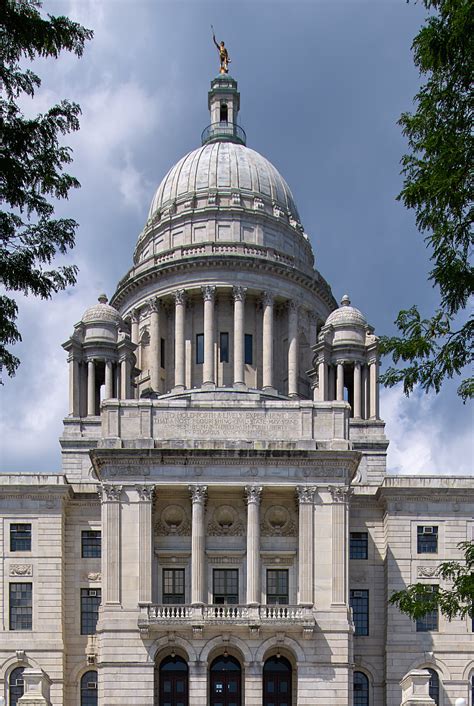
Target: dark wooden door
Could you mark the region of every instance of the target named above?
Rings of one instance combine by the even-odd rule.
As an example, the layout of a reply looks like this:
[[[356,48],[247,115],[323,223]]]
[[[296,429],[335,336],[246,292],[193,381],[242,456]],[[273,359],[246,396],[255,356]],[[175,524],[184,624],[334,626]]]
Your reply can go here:
[[[284,657],[272,657],[265,662],[263,673],[263,706],[292,706],[292,669],[290,663]]]
[[[181,657],[167,657],[161,664],[159,670],[159,706],[188,706],[188,668],[186,663]]]
[[[239,663],[235,658],[228,656],[217,657],[211,665],[210,676],[210,706],[241,706],[241,668]]]

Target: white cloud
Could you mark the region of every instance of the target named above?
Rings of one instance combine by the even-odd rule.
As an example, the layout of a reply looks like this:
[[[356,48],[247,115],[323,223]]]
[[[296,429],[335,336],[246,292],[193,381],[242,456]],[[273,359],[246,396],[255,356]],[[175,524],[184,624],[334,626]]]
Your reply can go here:
[[[465,423],[458,426],[451,424],[445,413],[445,408],[438,404],[437,396],[433,394],[427,395],[418,387],[408,399],[400,386],[381,391],[381,405],[382,415],[386,422],[386,434],[390,441],[388,452],[388,471],[399,474],[454,475],[470,475],[474,473],[474,444],[472,430],[472,418],[464,415]]]

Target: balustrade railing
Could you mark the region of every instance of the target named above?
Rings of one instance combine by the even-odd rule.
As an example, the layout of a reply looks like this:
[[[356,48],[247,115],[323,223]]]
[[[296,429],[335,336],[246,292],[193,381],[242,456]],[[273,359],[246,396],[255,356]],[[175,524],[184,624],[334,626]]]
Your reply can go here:
[[[272,623],[305,622],[313,620],[312,609],[305,606],[289,605],[261,605],[254,608],[244,605],[221,605],[213,604],[204,606],[178,605],[150,605],[144,606],[145,612],[144,619],[150,623],[171,622],[191,622],[196,620],[214,622],[252,622],[259,621]]]

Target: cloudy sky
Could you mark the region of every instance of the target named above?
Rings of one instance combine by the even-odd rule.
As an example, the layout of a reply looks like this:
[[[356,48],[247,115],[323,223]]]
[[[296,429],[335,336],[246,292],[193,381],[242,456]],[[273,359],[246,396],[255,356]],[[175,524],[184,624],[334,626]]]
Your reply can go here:
[[[61,346],[84,311],[103,290],[109,295],[130,266],[135,241],[145,221],[151,198],[162,177],[182,155],[198,146],[201,130],[208,124],[207,91],[218,66],[210,31],[211,22],[230,50],[232,71],[241,92],[241,122],[247,132],[248,144],[271,160],[286,178],[294,194],[306,232],[311,235],[317,265],[339,299],[346,292],[380,333],[390,333],[398,310],[418,303],[425,315],[431,312],[437,296],[425,279],[430,265],[423,242],[414,225],[414,215],[394,199],[400,188],[399,162],[406,146],[396,122],[402,110],[410,110],[419,79],[411,57],[410,44],[426,14],[422,4],[398,0],[268,0],[206,2],[198,0],[44,0],[44,11],[68,15],[95,31],[82,59],[64,55],[58,60],[41,60],[35,65],[44,82],[33,102],[25,102],[25,110],[42,111],[65,96],[80,103],[82,110],[81,131],[66,140],[75,150],[71,170],[83,186],[56,210],[79,221],[77,245],[70,257],[81,269],[77,286],[46,303],[31,299],[20,300],[19,323],[24,342],[15,350],[23,362],[15,378],[0,388],[2,471],[55,471],[60,470],[59,437],[67,407],[67,357]],[[381,410],[391,442],[388,462],[391,473],[473,474],[472,410],[456,397],[456,384],[449,383],[438,396],[416,392],[407,400],[398,388],[382,392]]]

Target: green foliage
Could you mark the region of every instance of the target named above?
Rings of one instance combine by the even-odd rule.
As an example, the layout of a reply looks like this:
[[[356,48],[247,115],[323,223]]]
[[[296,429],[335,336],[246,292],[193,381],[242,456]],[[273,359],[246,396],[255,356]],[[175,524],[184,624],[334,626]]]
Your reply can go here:
[[[392,605],[397,605],[401,612],[415,620],[424,617],[427,613],[439,609],[444,616],[449,620],[456,618],[474,617],[474,542],[467,541],[457,545],[464,551],[465,557],[464,562],[452,561],[442,562],[436,571],[435,577],[449,583],[450,588],[444,588],[440,586],[434,592],[431,586],[419,583],[410,585],[404,590],[393,593],[389,601]]]
[[[5,290],[35,295],[47,300],[56,292],[75,283],[77,268],[73,266],[50,267],[56,255],[66,253],[73,247],[77,223],[71,219],[55,219],[52,199],[67,198],[69,190],[80,186],[76,179],[63,171],[64,166],[72,161],[70,148],[60,145],[60,136],[79,129],[80,106],[66,100],[50,108],[46,113],[31,119],[25,117],[16,101],[23,95],[34,97],[35,89],[41,85],[40,77],[22,64],[37,57],[58,57],[62,50],[72,51],[80,58],[86,41],[92,37],[92,32],[67,18],[48,15],[46,20],[40,13],[41,3],[36,0],[3,0],[0,21],[0,81],[4,90],[0,100],[1,132],[0,171],[0,198],[3,206],[0,215],[0,280]],[[19,308],[14,299],[4,294],[0,296],[0,371],[3,366],[13,376],[20,362],[7,347],[22,339],[15,322]]]
[[[438,392],[444,379],[457,375],[474,360],[474,319],[466,314],[466,308],[474,290],[474,270],[472,265],[473,175],[473,98],[471,84],[474,66],[474,16],[472,0],[424,0],[425,7],[435,11],[415,38],[413,48],[415,64],[428,79],[415,97],[416,113],[403,113],[399,122],[408,141],[411,152],[402,158],[403,189],[398,197],[406,207],[415,210],[417,225],[431,254],[432,268],[428,278],[439,291],[439,307],[431,318],[423,319],[416,306],[400,312],[395,323],[402,335],[382,338],[382,353],[391,354],[395,365],[401,360],[406,364],[400,368],[391,368],[381,376],[381,381],[389,387],[403,380],[405,394],[409,394],[418,383],[427,391],[433,389]],[[457,391],[464,400],[474,397],[474,377],[464,379]]]

